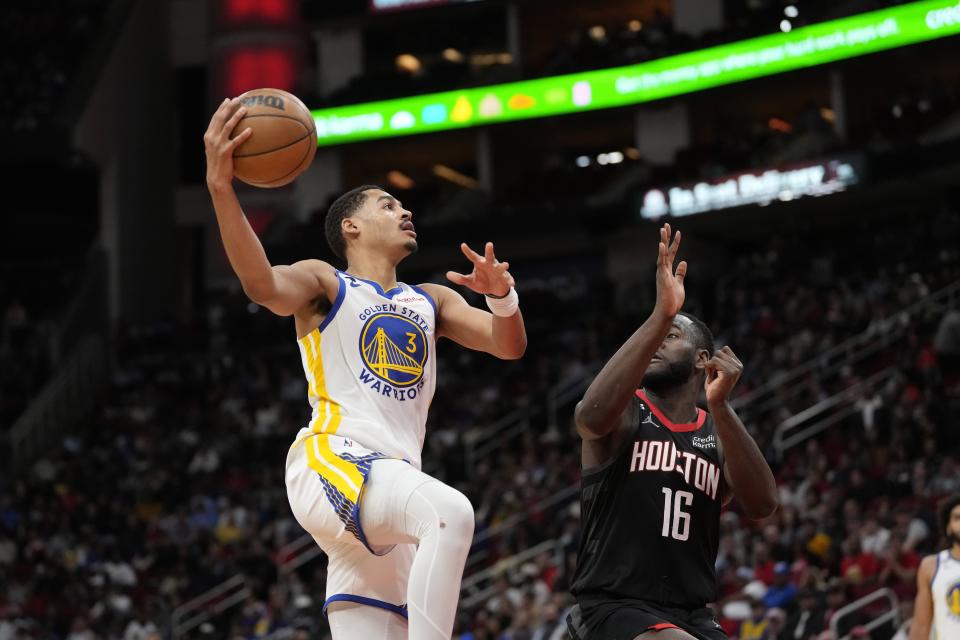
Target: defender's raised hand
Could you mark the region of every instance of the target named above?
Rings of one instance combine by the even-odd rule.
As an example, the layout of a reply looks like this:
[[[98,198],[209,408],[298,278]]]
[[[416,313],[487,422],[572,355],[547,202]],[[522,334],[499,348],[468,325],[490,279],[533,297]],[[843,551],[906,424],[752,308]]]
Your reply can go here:
[[[728,345],[723,348],[715,352],[714,356],[705,365],[706,374],[705,383],[705,388],[708,405],[723,403],[728,400],[731,392],[743,372],[743,365]]]
[[[252,129],[248,127],[231,140],[230,136],[237,124],[246,112],[239,99],[224,99],[212,118],[204,135],[204,142],[207,161],[207,172],[206,177],[208,184],[218,184],[229,183],[234,176],[233,165],[233,151],[251,135]]]
[[[676,231],[671,242],[671,228],[669,224],[664,224],[660,230],[660,238],[656,277],[657,291],[656,307],[662,312],[671,317],[676,315],[681,309],[685,299],[684,280],[687,270],[687,262],[681,261],[677,266],[675,271],[673,266],[681,240],[680,230]]]
[[[498,261],[494,254],[494,246],[492,242],[487,242],[482,256],[470,249],[466,243],[461,243],[461,250],[474,267],[472,273],[465,275],[449,270],[446,275],[451,282],[464,286],[477,293],[497,297],[502,297],[507,295],[515,284],[514,279],[508,270],[510,263]]]

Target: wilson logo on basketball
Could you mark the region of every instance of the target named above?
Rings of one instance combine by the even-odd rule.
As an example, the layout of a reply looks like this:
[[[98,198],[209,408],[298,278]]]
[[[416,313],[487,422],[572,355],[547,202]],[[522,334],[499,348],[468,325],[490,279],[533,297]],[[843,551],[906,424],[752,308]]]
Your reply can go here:
[[[317,147],[315,124],[311,113],[296,96],[278,89],[262,88],[246,92],[237,98],[245,112],[231,132],[231,139],[244,134],[249,136],[233,150],[234,174],[239,180],[260,188],[274,188],[289,184],[309,167],[314,157]]]
[[[281,110],[285,110],[284,100],[281,96],[273,95],[254,95],[252,96],[242,97],[241,100],[242,104],[247,107],[254,106],[263,106],[275,108]]]

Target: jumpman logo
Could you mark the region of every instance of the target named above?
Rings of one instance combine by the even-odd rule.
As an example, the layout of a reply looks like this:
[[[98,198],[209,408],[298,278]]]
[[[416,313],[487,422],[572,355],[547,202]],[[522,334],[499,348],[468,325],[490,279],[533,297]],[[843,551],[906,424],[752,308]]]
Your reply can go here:
[[[653,420],[653,416],[652,413],[648,413],[646,417],[641,423],[642,424],[650,424],[658,428],[661,426]]]

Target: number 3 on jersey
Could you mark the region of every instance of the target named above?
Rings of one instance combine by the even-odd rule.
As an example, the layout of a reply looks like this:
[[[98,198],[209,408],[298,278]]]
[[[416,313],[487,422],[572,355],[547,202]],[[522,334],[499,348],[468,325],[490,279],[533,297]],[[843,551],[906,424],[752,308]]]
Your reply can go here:
[[[662,537],[671,537],[677,540],[684,541],[688,540],[690,527],[690,514],[682,510],[682,506],[691,506],[693,502],[693,493],[686,491],[678,491],[674,494],[670,488],[663,487],[664,501],[663,523],[661,533]]]

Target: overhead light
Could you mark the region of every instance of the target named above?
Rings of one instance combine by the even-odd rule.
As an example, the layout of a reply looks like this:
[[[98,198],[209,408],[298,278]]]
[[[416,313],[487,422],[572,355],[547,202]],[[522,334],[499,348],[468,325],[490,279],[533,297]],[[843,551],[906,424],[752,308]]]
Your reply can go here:
[[[597,156],[597,163],[601,165],[616,164],[622,163],[624,159],[624,155],[619,150],[607,153],[602,153]]]
[[[780,22],[780,30],[785,33],[792,31],[792,24],[789,19],[785,19]]]
[[[576,163],[578,167],[583,168],[588,167],[591,163],[591,159],[585,155],[581,155],[576,158]]]
[[[464,60],[464,56],[459,50],[452,48],[445,48],[442,53],[442,57],[446,60],[453,63],[462,63]]]
[[[821,118],[826,121],[831,123],[835,121],[835,113],[831,108],[821,107],[820,112]]]
[[[639,149],[632,147],[628,147],[623,151],[626,157],[632,160],[639,160],[641,156]]]
[[[787,18],[794,18],[798,17],[799,13],[798,8],[794,5],[789,5],[784,8],[784,13]]]
[[[480,188],[480,182],[474,178],[465,175],[445,165],[438,164],[433,167],[433,173],[439,177],[462,187],[475,190]]]
[[[395,63],[398,69],[405,72],[413,74],[419,72],[422,66],[420,60],[415,56],[411,54],[401,54],[396,57]]]
[[[602,41],[606,36],[606,31],[604,27],[600,25],[596,25],[589,28],[588,33],[591,38],[597,41]]]
[[[643,27],[643,23],[638,19],[634,19],[627,22],[628,29],[633,32],[637,32],[641,31]]]
[[[412,189],[415,185],[414,180],[399,170],[392,170],[387,173],[387,180],[390,186],[395,187],[399,189],[406,190]]]
[[[506,52],[502,53],[474,54],[470,56],[470,64],[477,67],[488,66],[496,64],[512,64],[513,60],[512,54]]]

